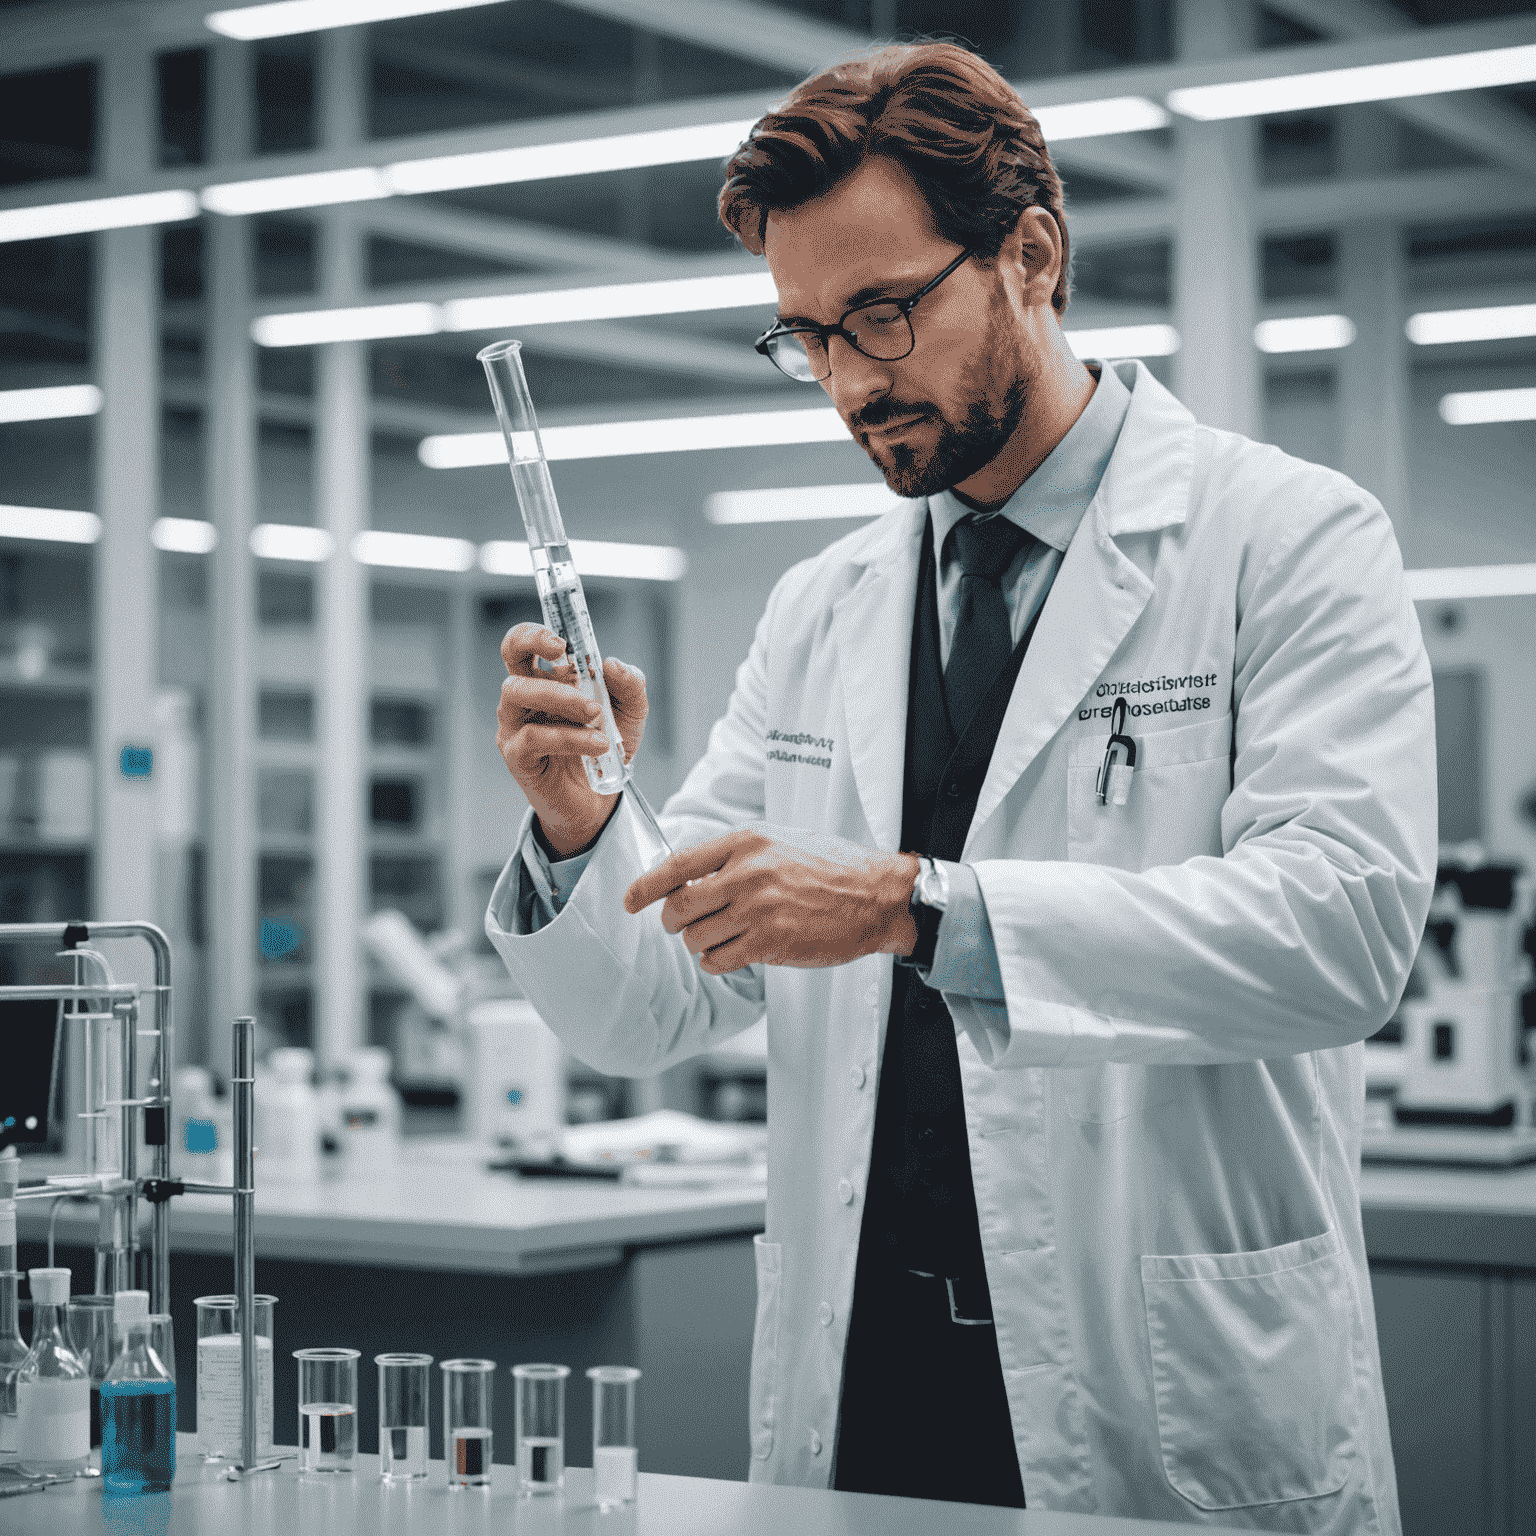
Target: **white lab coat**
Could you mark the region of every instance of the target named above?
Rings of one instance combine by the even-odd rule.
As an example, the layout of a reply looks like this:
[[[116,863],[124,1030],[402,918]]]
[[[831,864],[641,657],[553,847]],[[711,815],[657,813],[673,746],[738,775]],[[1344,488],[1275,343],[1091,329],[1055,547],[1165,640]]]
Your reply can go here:
[[[1294,1532],[1398,1534],[1399,1517],[1358,1198],[1364,1040],[1394,1012],[1427,914],[1437,852],[1431,677],[1390,524],[1376,501],[1338,474],[1197,423],[1140,364],[1118,364],[1134,398],[1102,485],[1065,555],[1013,693],[963,852],[983,890],[1006,990],[1006,1018],[953,995],[971,1162],[999,1348],[1028,1506]],[[512,935],[516,859],[493,894],[486,928],[514,977],[578,1057],[611,1074],[647,1075],[711,1047],[768,1013],[770,1139],[767,1232],[757,1240],[758,1302],[750,1397],[753,1480],[828,1485],[893,962],[875,955],[832,969],[757,968],[706,978],[657,913],[624,914],[621,894],[642,868],[636,826],[620,811],[560,916],[531,936]],[[925,507],[909,502],[791,570],[776,587],[707,752],[666,809],[675,840],[688,843],[755,820],[817,828],[890,851],[898,848],[912,616]],[[1093,793],[1115,690],[1127,688],[1138,758],[1127,805],[1099,807]]]

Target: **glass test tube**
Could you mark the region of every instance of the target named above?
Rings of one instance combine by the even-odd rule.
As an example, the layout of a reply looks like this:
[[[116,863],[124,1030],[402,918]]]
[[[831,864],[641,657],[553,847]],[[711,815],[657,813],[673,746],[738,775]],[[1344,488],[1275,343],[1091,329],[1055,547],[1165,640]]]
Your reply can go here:
[[[346,1473],[354,1469],[357,1446],[357,1363],[360,1351],[349,1348],[309,1348],[292,1352],[298,1364],[299,1459],[298,1468],[301,1473]]]
[[[379,1373],[379,1449],[381,1478],[387,1482],[406,1481],[425,1478],[428,1473],[428,1423],[429,1369],[434,1356],[422,1353],[381,1353],[374,1357]]]
[[[492,1410],[496,1361],[464,1358],[442,1362],[444,1394],[444,1436],[449,1486],[455,1488],[487,1486],[491,1483],[492,1454]]]
[[[205,1461],[239,1461],[242,1454],[242,1423],[241,1343],[236,1296],[225,1294],[195,1298],[197,1332],[196,1373],[196,1421],[200,1452]],[[258,1383],[257,1454],[263,1460],[271,1454],[274,1420],[273,1376],[274,1296],[259,1294],[254,1297]]]
[[[520,1492],[525,1496],[556,1492],[564,1487],[564,1391],[570,1367],[559,1364],[517,1364],[513,1369],[516,1386],[516,1455]]]
[[[111,1295],[80,1295],[71,1297],[65,1308],[66,1330],[68,1338],[86,1366],[90,1377],[90,1431],[92,1448],[102,1444],[100,1385],[114,1362],[116,1339],[114,1328],[115,1297]]]
[[[600,1510],[607,1513],[635,1500],[637,1479],[637,1452],[635,1430],[636,1383],[642,1374],[638,1368],[619,1365],[589,1367],[586,1374],[593,1384],[593,1452],[594,1492]]]

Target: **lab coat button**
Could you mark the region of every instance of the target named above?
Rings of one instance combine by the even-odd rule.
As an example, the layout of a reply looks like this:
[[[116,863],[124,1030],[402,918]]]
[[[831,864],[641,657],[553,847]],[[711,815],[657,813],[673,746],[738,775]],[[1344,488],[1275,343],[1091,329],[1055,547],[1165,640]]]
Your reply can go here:
[[[854,1190],[850,1181],[845,1178],[840,1180],[837,1187],[839,1198],[845,1205],[851,1204],[854,1198]]]
[[[829,1327],[833,1318],[833,1310],[830,1304],[824,1301],[818,1306],[818,1320],[823,1327]]]
[[[810,1430],[809,1443],[810,1449],[813,1456],[819,1455],[822,1448],[822,1441],[820,1435],[815,1429]]]
[[[957,781],[952,780],[945,785],[944,792],[947,798],[952,800],[960,798],[962,791],[962,785]]]
[[[865,1072],[862,1066],[856,1064],[850,1068],[849,1078],[854,1088],[859,1089],[863,1087],[865,1080]]]

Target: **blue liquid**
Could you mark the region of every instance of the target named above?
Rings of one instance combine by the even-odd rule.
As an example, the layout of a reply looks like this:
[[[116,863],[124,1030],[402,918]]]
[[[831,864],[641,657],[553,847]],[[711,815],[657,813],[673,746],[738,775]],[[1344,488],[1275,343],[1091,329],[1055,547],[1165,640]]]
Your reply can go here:
[[[155,1492],[169,1490],[175,1473],[176,1408],[174,1382],[161,1380],[106,1381],[101,1387],[102,1459],[104,1490],[116,1493]]]

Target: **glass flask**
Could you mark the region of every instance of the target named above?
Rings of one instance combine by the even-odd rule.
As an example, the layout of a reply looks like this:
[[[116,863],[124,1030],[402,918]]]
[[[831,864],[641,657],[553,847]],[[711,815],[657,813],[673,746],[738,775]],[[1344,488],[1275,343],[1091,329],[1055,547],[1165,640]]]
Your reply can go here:
[[[103,1488],[110,1494],[129,1494],[168,1491],[175,1476],[176,1390],[172,1373],[152,1345],[147,1292],[128,1291],[115,1296],[115,1320],[122,1347],[101,1385]]]
[[[31,1347],[16,1379],[18,1459],[24,1470],[39,1475],[72,1476],[88,1468],[90,1455],[90,1380],[87,1366],[65,1338],[61,1314],[68,1299],[71,1271],[66,1268],[35,1268],[28,1271],[33,1301],[33,1334]]]

